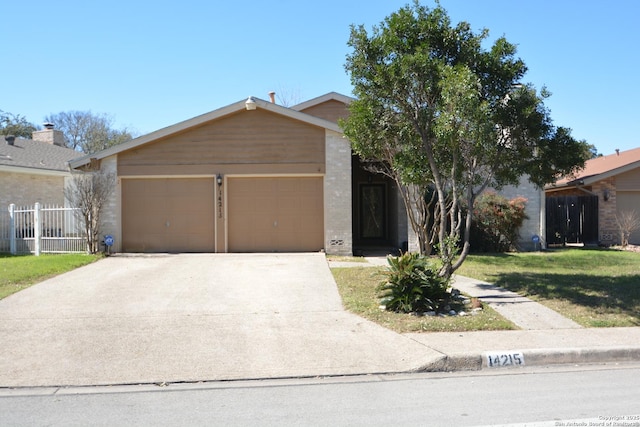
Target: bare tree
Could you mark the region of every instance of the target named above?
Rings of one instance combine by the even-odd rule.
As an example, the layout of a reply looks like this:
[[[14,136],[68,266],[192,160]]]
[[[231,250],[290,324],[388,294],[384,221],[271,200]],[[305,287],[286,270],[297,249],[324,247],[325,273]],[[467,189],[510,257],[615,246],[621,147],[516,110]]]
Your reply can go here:
[[[100,224],[101,216],[104,207],[115,188],[116,180],[116,175],[112,172],[97,171],[95,172],[78,172],[73,175],[72,182],[64,191],[65,196],[72,206],[78,208],[77,214],[78,218],[84,226],[87,243],[87,250],[91,253],[97,253],[100,249]]]
[[[276,92],[276,97],[281,106],[290,107],[297,104],[301,102],[302,98],[300,91],[300,89],[293,89],[280,86]]]
[[[96,152],[127,141],[133,138],[133,134],[126,128],[119,130],[113,128],[113,117],[103,114],[95,114],[89,111],[69,111],[50,115],[45,117],[45,121],[54,123],[56,127],[64,133],[66,147],[83,152],[88,154]]]
[[[616,221],[620,233],[621,241],[621,245],[623,248],[628,246],[629,242],[629,238],[632,233],[640,228],[640,216],[636,210],[627,210],[618,212],[616,215]]]

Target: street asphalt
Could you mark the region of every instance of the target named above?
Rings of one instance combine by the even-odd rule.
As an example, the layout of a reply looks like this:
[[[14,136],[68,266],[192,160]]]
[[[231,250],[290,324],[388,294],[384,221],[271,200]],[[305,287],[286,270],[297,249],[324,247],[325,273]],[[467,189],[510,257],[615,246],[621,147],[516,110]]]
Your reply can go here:
[[[514,322],[524,329],[512,331],[453,333],[398,334],[344,310],[329,268],[383,264],[384,258],[369,258],[367,263],[327,263],[324,254],[194,254],[116,255],[61,275],[0,300],[0,388],[141,384],[352,375],[405,372],[503,368],[507,366],[564,363],[613,363],[640,360],[640,328],[585,329],[538,306],[489,285],[458,276],[455,285],[471,296],[477,296],[493,306],[505,305],[501,313],[509,317],[508,307],[518,305],[518,311],[528,310],[529,315],[512,315]]]

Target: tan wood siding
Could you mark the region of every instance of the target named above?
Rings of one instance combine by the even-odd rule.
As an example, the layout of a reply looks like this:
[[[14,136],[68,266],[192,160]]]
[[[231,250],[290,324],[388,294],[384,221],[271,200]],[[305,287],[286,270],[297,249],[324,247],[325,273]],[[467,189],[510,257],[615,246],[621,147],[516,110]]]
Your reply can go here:
[[[339,118],[346,118],[349,114],[347,106],[343,103],[335,100],[329,100],[329,101],[313,106],[301,111],[307,114],[327,120],[332,122],[337,123]]]
[[[184,179],[170,178],[172,179],[122,179],[122,235],[124,252],[214,252],[214,178]]]
[[[240,178],[228,178],[227,190],[228,198],[228,243],[230,252],[286,252],[317,251],[323,249],[324,235],[323,182],[322,177],[262,177]]]
[[[636,169],[616,176],[616,186],[617,190],[640,190],[640,169]]]
[[[119,154],[118,159],[119,173],[133,166],[187,166],[241,164],[247,165],[266,164],[324,164],[325,129],[314,126],[263,110],[259,109],[254,111],[244,111],[227,116],[198,127]]]

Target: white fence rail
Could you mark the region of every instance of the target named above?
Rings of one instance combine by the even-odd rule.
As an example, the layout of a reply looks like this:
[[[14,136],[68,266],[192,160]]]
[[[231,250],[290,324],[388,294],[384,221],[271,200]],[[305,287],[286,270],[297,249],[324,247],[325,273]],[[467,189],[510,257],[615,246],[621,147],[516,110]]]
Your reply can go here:
[[[83,224],[77,215],[77,208],[71,208],[52,206],[42,206],[37,202],[34,206],[26,207],[17,207],[11,203],[7,212],[0,212],[0,252],[8,252],[15,254],[32,253],[36,255],[43,253],[82,253],[87,251],[87,247]]]

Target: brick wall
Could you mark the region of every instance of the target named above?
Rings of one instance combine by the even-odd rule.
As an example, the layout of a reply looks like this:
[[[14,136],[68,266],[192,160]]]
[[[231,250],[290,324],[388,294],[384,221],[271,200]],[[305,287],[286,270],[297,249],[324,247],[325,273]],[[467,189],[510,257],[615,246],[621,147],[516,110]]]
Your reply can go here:
[[[325,250],[326,254],[345,255],[352,255],[353,251],[352,226],[352,202],[351,179],[351,151],[349,142],[341,134],[327,130],[326,135],[325,155],[326,171],[324,179],[324,194]]]
[[[120,198],[121,190],[120,180],[118,177],[116,187],[112,193],[110,199],[106,204],[102,213],[100,230],[102,236],[109,234],[114,237],[114,245],[111,250],[114,252],[121,252],[121,246],[122,238],[121,219]],[[115,155],[101,160],[101,171],[117,173],[117,155]]]
[[[614,176],[605,180],[595,183],[592,187],[594,193],[598,194],[598,231],[600,243],[605,244],[616,244],[620,243],[618,228],[616,222],[617,205],[616,200],[616,180]],[[604,199],[605,191],[608,195],[608,201]]]
[[[36,202],[43,204],[52,204],[60,206],[64,206],[64,188],[65,176],[54,176],[20,173],[0,172],[0,209],[6,212],[11,202],[17,206],[31,206]]]

